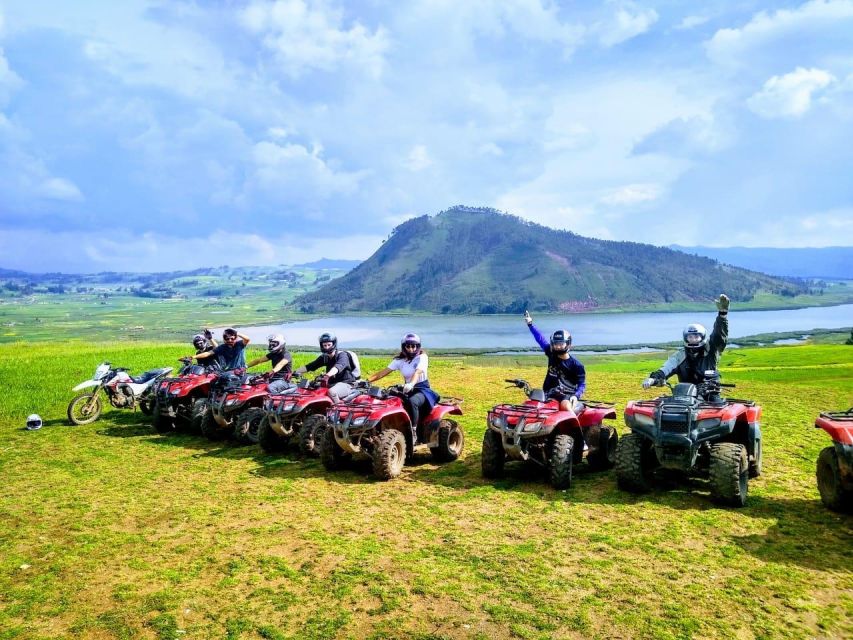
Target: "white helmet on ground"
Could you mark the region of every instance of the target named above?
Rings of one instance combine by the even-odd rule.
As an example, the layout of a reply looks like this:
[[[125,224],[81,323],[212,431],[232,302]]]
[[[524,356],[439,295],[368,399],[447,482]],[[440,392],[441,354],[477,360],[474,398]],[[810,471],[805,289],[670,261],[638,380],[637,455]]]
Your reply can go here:
[[[43,422],[41,417],[37,414],[32,414],[27,417],[26,428],[28,430],[35,430],[39,429],[43,426]]]

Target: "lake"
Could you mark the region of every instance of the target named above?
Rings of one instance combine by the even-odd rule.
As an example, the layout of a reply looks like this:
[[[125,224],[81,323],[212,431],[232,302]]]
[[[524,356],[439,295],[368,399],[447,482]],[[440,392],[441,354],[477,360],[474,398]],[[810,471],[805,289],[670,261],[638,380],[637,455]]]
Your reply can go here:
[[[486,348],[490,349],[536,347],[521,316],[465,316],[419,315],[415,316],[337,316],[273,325],[241,328],[241,332],[258,342],[265,341],[268,334],[281,331],[290,345],[314,345],[320,333],[327,331],[337,334],[341,347],[395,349],[402,335],[411,331],[418,333],[425,348]],[[574,346],[595,345],[619,345],[666,342],[680,340],[683,327],[690,322],[702,322],[710,332],[716,313],[709,312],[589,314],[541,314],[533,316],[536,325],[545,336],[559,328],[566,328],[572,333]],[[817,307],[789,310],[747,311],[731,311],[729,315],[730,339],[763,333],[797,331],[808,333],[811,329],[849,327],[853,322],[853,304],[828,307]]]

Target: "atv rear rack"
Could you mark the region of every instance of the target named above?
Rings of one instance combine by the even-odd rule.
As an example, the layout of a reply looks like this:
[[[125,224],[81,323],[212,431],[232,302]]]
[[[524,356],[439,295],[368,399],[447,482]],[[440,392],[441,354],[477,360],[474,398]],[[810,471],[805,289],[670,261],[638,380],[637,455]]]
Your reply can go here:
[[[495,415],[500,413],[504,415],[513,413],[522,416],[526,419],[534,417],[539,419],[560,411],[560,408],[548,407],[537,407],[526,405],[500,404],[493,407],[488,413],[489,420]]]
[[[446,396],[448,397],[443,397],[436,403],[440,405],[447,406],[461,405],[465,401],[461,398],[454,397],[450,396]]]

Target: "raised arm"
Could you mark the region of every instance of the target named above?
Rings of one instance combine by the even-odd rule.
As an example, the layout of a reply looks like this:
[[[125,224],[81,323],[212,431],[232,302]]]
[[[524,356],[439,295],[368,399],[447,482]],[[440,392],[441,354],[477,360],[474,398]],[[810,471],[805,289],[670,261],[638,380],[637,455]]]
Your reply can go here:
[[[537,343],[544,352],[550,347],[550,343],[545,338],[538,330],[535,326],[529,312],[525,311],[524,316],[525,321],[530,331]]]
[[[728,334],[728,319],[729,299],[725,294],[721,294],[716,302],[718,310],[718,312],[709,341],[709,346],[712,352],[719,355],[723,352],[727,344]]]

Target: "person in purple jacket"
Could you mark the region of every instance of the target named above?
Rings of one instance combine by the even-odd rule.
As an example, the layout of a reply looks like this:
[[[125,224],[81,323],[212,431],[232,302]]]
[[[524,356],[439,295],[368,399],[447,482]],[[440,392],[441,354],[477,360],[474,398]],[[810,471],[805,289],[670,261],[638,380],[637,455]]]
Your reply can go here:
[[[524,318],[532,335],[547,357],[548,361],[548,368],[543,384],[543,389],[548,397],[558,400],[562,410],[571,410],[578,414],[584,406],[579,401],[585,390],[585,369],[581,362],[569,354],[572,341],[571,333],[564,329],[556,330],[547,341],[534,324],[529,312],[525,311]]]

